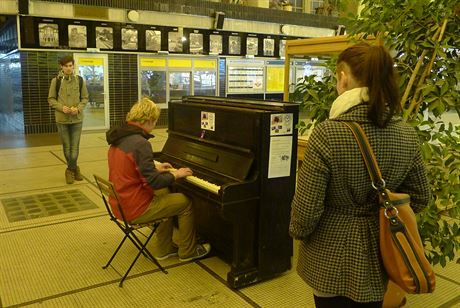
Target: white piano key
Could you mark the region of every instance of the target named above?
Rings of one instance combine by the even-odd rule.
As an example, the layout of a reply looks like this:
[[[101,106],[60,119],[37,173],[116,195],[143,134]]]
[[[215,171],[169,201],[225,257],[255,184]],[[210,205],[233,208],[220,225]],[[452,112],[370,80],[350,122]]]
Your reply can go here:
[[[188,176],[184,178],[186,181],[210,192],[214,194],[218,195],[220,190],[221,186],[215,184],[195,176]],[[172,168],[170,168],[169,171],[172,172],[177,170],[178,169]],[[161,164],[161,162],[155,161],[154,162],[154,163]]]

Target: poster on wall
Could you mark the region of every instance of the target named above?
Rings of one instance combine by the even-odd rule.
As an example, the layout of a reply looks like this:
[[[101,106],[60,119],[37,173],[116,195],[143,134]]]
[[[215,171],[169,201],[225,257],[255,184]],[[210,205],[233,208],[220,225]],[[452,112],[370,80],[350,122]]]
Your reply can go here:
[[[41,23],[40,22],[38,26],[39,30],[39,43],[41,47],[58,47],[59,45],[59,28],[57,24]]]
[[[181,52],[183,51],[183,47],[182,36],[179,32],[169,32],[168,35],[168,51],[173,52]]]
[[[203,34],[199,33],[190,33],[190,38],[189,36],[190,42],[190,53],[195,54],[202,54],[203,52]]]
[[[274,56],[274,47],[275,43],[274,39],[268,38],[264,38],[263,43],[263,52],[264,56]]]
[[[229,54],[241,54],[241,37],[239,36],[229,36]]]
[[[266,75],[266,83],[267,81],[266,87],[266,91],[272,93],[282,93],[284,90],[284,66],[279,65],[277,66],[267,66]]]
[[[235,60],[233,61],[229,61],[227,67],[228,93],[232,93],[236,94],[241,93],[264,93],[264,61],[253,61]]]
[[[210,45],[209,52],[213,54],[221,54],[223,50],[222,37],[222,35],[214,34],[212,34],[208,37],[210,37]]]
[[[127,50],[137,50],[138,48],[138,31],[137,29],[129,28],[122,28],[121,31],[122,49]]]
[[[74,48],[86,48],[87,46],[87,30],[86,26],[82,25],[68,25],[68,31],[69,47]]]
[[[146,50],[153,51],[160,51],[161,49],[161,31],[157,30],[146,30]]]
[[[281,41],[280,39],[279,46],[279,56],[281,57],[285,57],[285,50],[286,40],[282,39]]]
[[[111,27],[97,27],[95,28],[96,36],[96,48],[103,49],[113,49],[113,28]]]
[[[258,38],[256,37],[247,37],[247,43],[246,54],[249,55],[257,55],[258,53]]]

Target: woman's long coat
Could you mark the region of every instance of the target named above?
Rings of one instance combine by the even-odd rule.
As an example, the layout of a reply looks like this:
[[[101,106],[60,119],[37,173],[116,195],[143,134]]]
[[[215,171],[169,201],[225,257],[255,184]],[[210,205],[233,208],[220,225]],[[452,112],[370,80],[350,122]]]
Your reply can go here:
[[[303,162],[299,172],[296,192],[292,205],[290,235],[300,240],[299,257],[297,270],[302,279],[314,289],[322,293],[345,296],[359,302],[382,301],[385,292],[387,280],[379,255],[378,222],[378,208],[376,191],[372,188],[369,176],[357,144],[350,130],[338,120],[358,122],[364,129],[375,154],[387,187],[392,191],[409,193],[413,210],[419,211],[428,204],[430,196],[425,167],[421,155],[416,131],[398,119],[393,119],[386,128],[378,128],[371,123],[367,115],[368,106],[364,104],[354,107],[334,120],[327,120],[316,127],[309,138]]]

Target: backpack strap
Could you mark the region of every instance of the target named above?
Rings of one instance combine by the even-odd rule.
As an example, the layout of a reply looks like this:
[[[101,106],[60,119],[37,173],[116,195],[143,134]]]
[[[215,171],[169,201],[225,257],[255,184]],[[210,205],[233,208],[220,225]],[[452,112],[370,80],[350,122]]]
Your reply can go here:
[[[60,79],[57,75],[56,80],[56,96],[58,96],[61,85],[61,77]],[[79,84],[80,100],[81,102],[81,95],[83,84],[83,78],[81,76],[77,75],[78,81],[79,79]]]
[[[77,75],[79,82],[79,86],[80,100],[81,102],[81,95],[83,84],[83,78],[79,75]]]
[[[56,76],[56,88],[55,86],[56,93],[56,97],[58,97],[59,92],[61,84],[61,78],[58,76]]]

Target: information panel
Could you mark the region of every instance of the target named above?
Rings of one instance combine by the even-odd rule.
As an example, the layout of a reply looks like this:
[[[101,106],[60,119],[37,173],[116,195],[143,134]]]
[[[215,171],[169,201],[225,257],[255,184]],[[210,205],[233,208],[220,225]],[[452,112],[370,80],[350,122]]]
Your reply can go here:
[[[266,92],[271,92],[282,93],[284,90],[284,66],[267,66],[267,79]]]
[[[233,94],[242,93],[264,93],[264,61],[250,61],[236,60],[234,61],[228,61],[227,68],[227,93]]]

